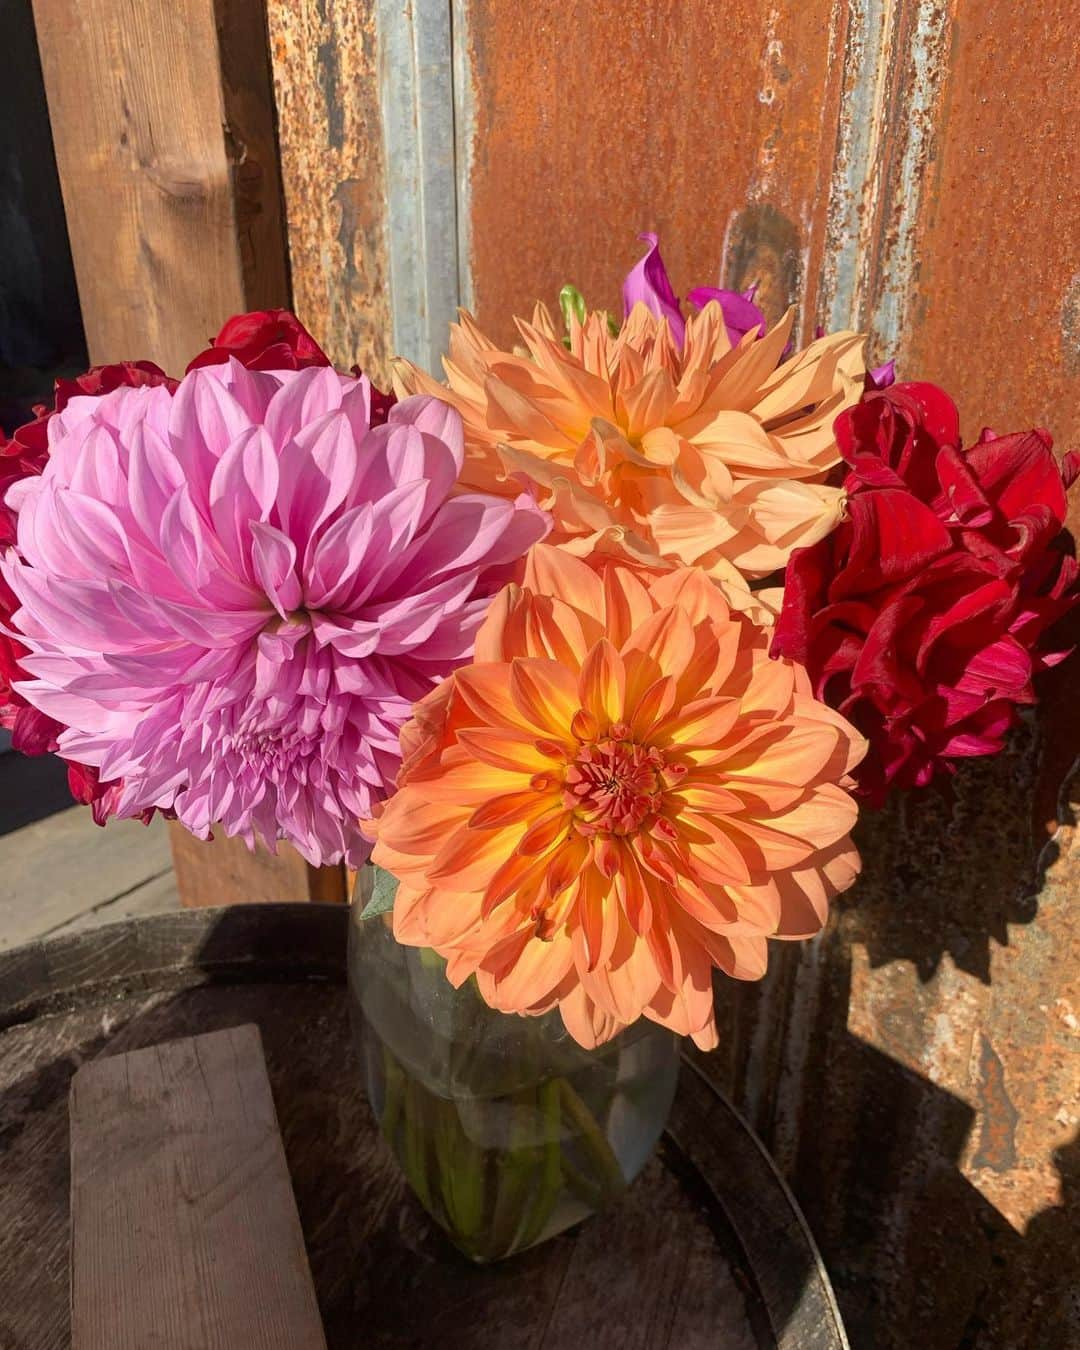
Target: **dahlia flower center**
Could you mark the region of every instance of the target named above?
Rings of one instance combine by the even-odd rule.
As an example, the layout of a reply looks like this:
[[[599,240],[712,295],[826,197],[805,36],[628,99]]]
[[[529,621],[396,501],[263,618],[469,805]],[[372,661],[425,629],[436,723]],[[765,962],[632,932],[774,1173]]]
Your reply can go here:
[[[658,749],[633,742],[618,734],[622,729],[616,725],[608,737],[583,745],[564,773],[563,803],[574,812],[577,831],[587,836],[599,833],[626,835],[638,831],[655,816],[661,806],[664,758]]]
[[[270,728],[264,729],[240,727],[220,748],[238,758],[248,771],[261,775],[279,785],[301,761],[305,760],[312,748],[312,739],[288,728]]]

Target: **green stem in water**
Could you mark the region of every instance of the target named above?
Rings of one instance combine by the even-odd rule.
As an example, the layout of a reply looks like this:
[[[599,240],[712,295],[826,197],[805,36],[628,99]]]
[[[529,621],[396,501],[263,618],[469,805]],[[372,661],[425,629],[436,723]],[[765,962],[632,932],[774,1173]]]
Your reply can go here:
[[[601,1188],[585,1172],[578,1170],[564,1155],[562,1163],[563,1177],[567,1190],[591,1211],[599,1211],[603,1206],[605,1198]]]
[[[452,1232],[464,1242],[470,1243],[484,1223],[484,1151],[469,1138],[453,1101],[436,1102],[435,1141],[435,1156],[441,1193]]]
[[[385,1139],[394,1147],[396,1132],[401,1113],[405,1083],[405,1076],[399,1064],[384,1043],[381,1047],[384,1072],[384,1100],[380,1126]]]
[[[572,1128],[571,1134],[578,1137],[595,1168],[595,1174],[603,1196],[609,1199],[621,1193],[626,1187],[627,1183],[610,1144],[591,1111],[566,1079],[558,1079],[563,1114]]]
[[[539,1183],[530,1211],[515,1245],[514,1250],[527,1248],[539,1240],[557,1205],[563,1188],[561,1147],[562,1127],[560,1104],[559,1080],[550,1080],[538,1087],[537,1104],[542,1123],[543,1145],[539,1170]]]
[[[467,1256],[480,1261],[499,1259],[541,1241],[562,1199],[569,1194],[591,1210],[599,1209],[625,1189],[625,1178],[596,1116],[566,1078],[561,1077],[472,1104],[483,1113],[506,1113],[510,1120],[504,1147],[477,1142],[469,1132],[470,1104],[431,1093],[384,1045],[385,1095],[381,1126],[419,1200]]]
[[[498,1152],[493,1159],[494,1193],[491,1215],[490,1253],[494,1256],[507,1254],[517,1249],[523,1221],[540,1158],[539,1151],[532,1142],[536,1105],[533,1089],[522,1089],[512,1095],[507,1104],[510,1114],[509,1138],[506,1149]]]
[[[410,1078],[406,1078],[404,1105],[404,1133],[402,1161],[407,1178],[421,1202],[430,1212],[434,1212],[428,1178],[427,1142],[429,1135],[429,1128],[424,1120],[424,1090]]]

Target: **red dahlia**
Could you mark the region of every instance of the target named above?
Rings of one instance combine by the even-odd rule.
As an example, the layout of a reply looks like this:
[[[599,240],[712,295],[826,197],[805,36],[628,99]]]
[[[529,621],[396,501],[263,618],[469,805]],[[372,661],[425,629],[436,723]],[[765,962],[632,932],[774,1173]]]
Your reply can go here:
[[[1077,565],[1064,524],[1067,489],[1080,466],[1074,454],[1057,463],[1049,434],[1040,429],[999,437],[986,430],[975,445],[962,449],[956,407],[943,391],[930,384],[910,383],[874,391],[836,420],[837,442],[849,467],[847,517],[829,537],[792,555],[773,651],[807,665],[817,696],[847,716],[870,741],[870,752],[858,771],[861,793],[880,805],[889,786],[916,787],[955,770],[957,760],[998,751],[1021,706],[1035,702],[1033,678],[1066,654],[1048,630],[1077,600]]]

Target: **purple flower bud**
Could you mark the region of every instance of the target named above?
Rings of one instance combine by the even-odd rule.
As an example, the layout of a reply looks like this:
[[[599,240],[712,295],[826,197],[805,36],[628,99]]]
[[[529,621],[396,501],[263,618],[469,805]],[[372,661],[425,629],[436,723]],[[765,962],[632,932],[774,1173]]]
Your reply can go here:
[[[746,333],[756,330],[756,337],[764,336],[767,324],[763,312],[753,303],[757,288],[757,282],[743,293],[712,287],[697,287],[688,294],[688,300],[700,309],[713,300],[720,304],[729,340],[735,347]]]
[[[638,236],[650,245],[647,252],[626,277],[623,286],[624,318],[628,317],[636,303],[642,303],[655,315],[668,321],[674,341],[680,349],[684,340],[685,324],[678,298],[675,294],[659,251],[658,237],[655,233],[647,232]]]

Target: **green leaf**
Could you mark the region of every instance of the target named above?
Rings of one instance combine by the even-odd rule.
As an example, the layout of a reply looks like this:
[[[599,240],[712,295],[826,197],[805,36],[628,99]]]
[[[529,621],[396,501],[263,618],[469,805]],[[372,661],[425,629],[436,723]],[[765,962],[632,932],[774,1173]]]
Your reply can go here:
[[[570,329],[571,315],[575,315],[580,323],[584,323],[586,315],[586,306],[582,294],[572,284],[563,286],[559,294],[559,302],[566,327]]]
[[[360,919],[363,920],[392,911],[398,886],[398,879],[382,868],[373,867],[374,877],[371,897],[360,914]]]

